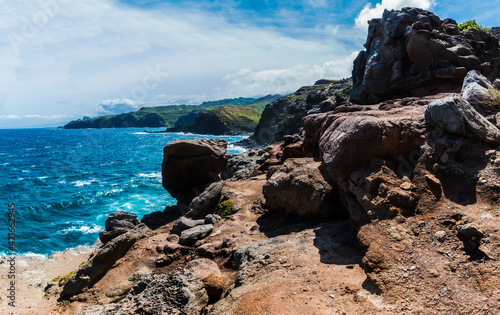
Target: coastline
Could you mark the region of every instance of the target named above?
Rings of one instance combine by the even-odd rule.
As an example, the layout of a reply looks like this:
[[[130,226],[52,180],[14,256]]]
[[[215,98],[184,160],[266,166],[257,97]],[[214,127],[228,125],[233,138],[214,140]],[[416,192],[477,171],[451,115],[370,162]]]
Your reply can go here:
[[[89,255],[95,249],[94,245],[90,247],[79,247],[59,252],[53,252],[48,258],[41,255],[27,255],[4,256],[0,257],[0,287],[5,288],[9,288],[14,280],[15,296],[14,307],[8,304],[13,300],[7,297],[6,289],[0,297],[0,304],[1,314],[61,314],[55,308],[57,301],[57,297],[44,292],[46,286],[53,279],[59,276],[65,275],[73,271],[83,262],[87,260]],[[13,258],[15,262],[15,271],[14,278],[8,276],[10,267],[9,259]],[[77,314],[78,310],[74,308],[79,304],[72,303],[72,307],[63,311],[68,314]],[[64,304],[57,307],[64,307]]]

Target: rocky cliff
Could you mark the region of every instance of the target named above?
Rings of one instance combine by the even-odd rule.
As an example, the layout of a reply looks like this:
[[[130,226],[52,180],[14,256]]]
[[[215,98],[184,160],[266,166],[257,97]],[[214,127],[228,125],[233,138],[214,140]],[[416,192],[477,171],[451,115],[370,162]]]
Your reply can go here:
[[[341,81],[331,80],[319,80],[312,86],[306,86],[301,88],[297,91],[285,97],[281,98],[266,106],[261,118],[250,141],[259,144],[271,143],[282,140],[285,135],[292,135],[301,131],[301,120],[305,115],[309,113],[326,111],[335,106],[342,104],[347,99],[350,92],[351,80],[346,79]]]
[[[321,81],[267,107],[254,139],[265,126],[271,130],[271,141],[282,139],[265,148],[248,150],[244,155],[225,157],[227,142],[214,140],[176,141],[165,146],[162,168],[163,186],[179,201],[177,206],[146,216],[138,223],[134,216],[115,214],[109,217],[102,238],[106,243],[97,248],[91,258],[70,276],[65,285],[52,285],[49,291],[56,294],[62,290],[61,298],[87,303],[80,314],[126,314],[135,312],[201,314],[500,314],[500,230],[500,99],[494,96],[500,82],[487,78],[495,73],[482,67],[465,73],[455,93],[430,91],[429,95],[391,98],[374,104],[362,105],[351,103],[342,92],[349,88],[349,82]],[[429,19],[429,25],[456,25],[422,10],[404,9],[400,11],[386,11],[383,18],[370,24],[389,25],[395,16],[411,24],[410,32]],[[392,41],[392,32],[381,32],[377,40]],[[384,47],[375,45],[373,55],[378,55]],[[397,63],[399,56],[394,50],[393,62]],[[273,107],[281,110],[271,115]],[[420,21],[411,20],[416,13]]]
[[[405,8],[400,11],[385,11],[382,19],[375,19],[370,21],[368,35],[365,45],[366,50],[360,52],[354,63],[353,76],[353,87],[351,95],[351,102],[362,104],[371,104],[390,99],[408,96],[422,96],[444,92],[451,91],[460,87],[467,72],[473,70],[478,70],[491,80],[500,76],[500,50],[499,39],[494,34],[478,30],[463,32],[459,31],[457,23],[451,19],[442,20],[431,12],[414,8]]]

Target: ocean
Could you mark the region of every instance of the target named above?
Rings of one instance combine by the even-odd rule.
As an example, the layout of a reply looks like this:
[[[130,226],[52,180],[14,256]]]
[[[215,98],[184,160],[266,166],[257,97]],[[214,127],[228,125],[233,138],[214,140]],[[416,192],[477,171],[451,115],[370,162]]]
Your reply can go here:
[[[90,246],[95,242],[99,231],[104,229],[104,222],[109,214],[118,211],[136,213],[139,219],[146,214],[161,210],[176,202],[161,185],[161,164],[163,156],[163,146],[176,139],[190,139],[206,137],[225,139],[229,141],[228,154],[243,152],[243,148],[235,146],[231,143],[242,140],[242,136],[223,137],[174,133],[147,133],[143,131],[159,131],[165,128],[88,129],[66,130],[58,128],[0,130],[0,165],[2,177],[0,183],[0,204],[2,208],[0,219],[0,255],[10,254],[8,239],[8,223],[9,204],[15,204],[15,252],[25,255],[34,254],[48,256],[53,252],[81,246]]]

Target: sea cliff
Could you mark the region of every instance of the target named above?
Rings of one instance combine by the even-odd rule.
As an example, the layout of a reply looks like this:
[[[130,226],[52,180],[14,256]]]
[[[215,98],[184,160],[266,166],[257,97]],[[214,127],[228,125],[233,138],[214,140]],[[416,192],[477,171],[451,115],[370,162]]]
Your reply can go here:
[[[111,215],[92,255],[64,281],[47,285],[47,295],[59,297],[61,309],[80,314],[315,314],[494,314],[500,312],[499,288],[500,227],[500,103],[498,97],[500,44],[494,32],[460,31],[453,19],[442,20],[431,12],[413,8],[386,12],[381,19],[371,20],[365,51],[361,51],[355,62],[352,80],[333,81],[323,80],[267,105],[249,144],[261,144],[241,155],[226,156],[227,141],[210,139],[171,142],[165,146],[162,167],[163,187],[178,201],[177,205],[138,220],[134,215],[119,213]]]

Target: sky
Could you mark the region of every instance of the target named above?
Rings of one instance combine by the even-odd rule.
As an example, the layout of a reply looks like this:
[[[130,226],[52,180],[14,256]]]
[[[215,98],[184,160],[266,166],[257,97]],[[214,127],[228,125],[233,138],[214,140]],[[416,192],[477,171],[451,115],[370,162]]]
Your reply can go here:
[[[305,85],[312,85],[318,78],[339,79],[351,76],[352,63],[366,39],[368,19],[381,17],[384,10],[413,6],[431,10],[442,18],[454,18],[458,23],[471,19],[486,27],[499,26],[500,6],[493,1],[405,0],[346,1],[342,0],[196,0],[0,0],[0,128],[18,128],[60,125],[74,119],[135,110],[141,107],[174,104],[199,104],[204,101],[236,97],[256,97],[278,93],[283,94],[290,93]]]

